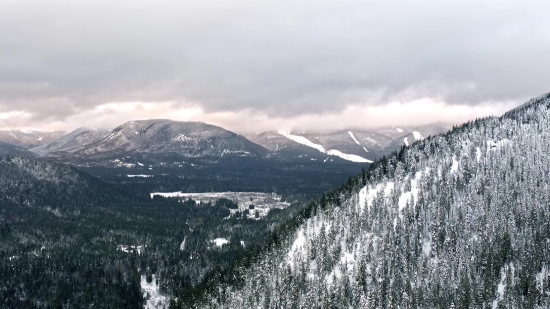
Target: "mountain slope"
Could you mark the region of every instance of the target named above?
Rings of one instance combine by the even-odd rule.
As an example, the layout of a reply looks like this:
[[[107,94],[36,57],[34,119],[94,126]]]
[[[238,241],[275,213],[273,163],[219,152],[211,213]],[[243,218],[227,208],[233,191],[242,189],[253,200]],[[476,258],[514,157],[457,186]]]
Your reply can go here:
[[[23,148],[10,144],[2,142],[0,142],[0,157],[3,157],[9,155],[14,155],[26,157],[35,157],[35,154]]]
[[[72,149],[79,148],[97,141],[104,137],[110,131],[104,130],[99,130],[84,128],[79,128],[47,144],[40,145],[29,149],[31,151],[35,153],[40,156],[44,156],[50,154],[48,153],[57,152],[68,151]]]
[[[103,183],[98,179],[69,166],[37,161],[17,156],[0,157],[0,202],[8,202],[33,207],[43,207],[50,206],[70,209],[86,206],[93,202],[99,204],[109,201],[131,201],[137,199],[129,194],[124,194],[113,189]]]
[[[24,148],[29,148],[44,144],[49,143],[64,135],[64,132],[41,132],[35,131],[13,130],[6,131],[0,131],[0,141]]]
[[[350,181],[346,188],[331,192],[302,212],[298,219],[274,237],[272,249],[255,259],[251,267],[242,271],[244,264],[236,266],[234,272],[218,279],[211,277],[208,286],[221,281],[234,284],[211,287],[215,294],[202,303],[202,307],[259,308],[547,308],[550,304],[550,209],[550,156],[550,94],[535,99],[499,118],[489,118],[468,123],[447,134],[425,139],[371,166],[369,171]]]
[[[78,157],[97,157],[139,153],[156,154],[174,154],[184,157],[225,156],[237,156],[260,157],[267,154],[267,150],[234,133],[215,126],[199,122],[180,122],[168,120],[144,120],[129,122],[116,128],[109,134],[100,140],[88,145],[68,150],[66,152]]]

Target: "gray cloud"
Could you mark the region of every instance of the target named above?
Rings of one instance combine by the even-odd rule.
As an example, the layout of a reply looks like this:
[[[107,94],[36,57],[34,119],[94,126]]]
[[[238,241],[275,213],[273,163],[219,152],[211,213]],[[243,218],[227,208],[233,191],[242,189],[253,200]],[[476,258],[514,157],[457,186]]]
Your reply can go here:
[[[546,17],[550,4],[542,0],[514,1],[433,0],[391,1],[312,1],[216,1],[128,1],[24,1],[0,0],[0,111],[22,109],[34,114],[35,118],[60,119],[107,102],[150,101],[175,101],[181,104],[199,104],[206,112],[251,110],[276,116],[337,112],[352,104],[376,105],[395,100],[436,99],[452,104],[475,105],[490,102],[521,101],[548,91],[550,76],[550,20]]]

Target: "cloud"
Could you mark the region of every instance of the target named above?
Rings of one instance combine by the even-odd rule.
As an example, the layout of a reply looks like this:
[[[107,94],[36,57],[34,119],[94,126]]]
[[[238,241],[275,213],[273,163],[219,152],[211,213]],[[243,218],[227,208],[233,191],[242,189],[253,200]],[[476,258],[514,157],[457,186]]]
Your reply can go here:
[[[408,102],[391,102],[387,104],[371,106],[357,105],[351,105],[338,112],[327,112],[319,114],[304,114],[292,116],[276,116],[251,110],[209,112],[198,106],[180,107],[174,102],[139,102],[109,103],[100,105],[69,116],[62,120],[56,120],[52,118],[37,120],[27,113],[19,112],[0,113],[0,124],[10,129],[21,128],[29,130],[54,131],[68,131],[85,125],[92,128],[103,128],[112,129],[128,121],[144,119],[170,119],[182,121],[202,121],[222,127],[246,135],[272,130],[317,131],[327,131],[354,128],[370,128],[394,125],[392,126],[419,125],[439,121],[455,124],[487,115],[499,115],[512,107],[516,103],[512,102],[501,104],[486,104],[478,106],[464,105],[450,105],[428,99],[424,99]]]
[[[546,17],[550,4],[544,0],[511,1],[436,0],[384,1],[375,0],[355,1],[302,0],[292,1],[215,0],[161,1],[50,1],[4,0],[0,13],[0,112],[20,111],[32,115],[29,125],[68,122],[109,103],[160,102],[158,107],[164,109],[167,101],[171,111],[200,109],[203,115],[243,114],[271,120],[302,119],[344,114],[351,108],[369,110],[397,102],[414,102],[427,99],[448,106],[445,111],[453,110],[453,106],[490,109],[492,104],[517,104],[547,91],[550,78],[550,20]]]

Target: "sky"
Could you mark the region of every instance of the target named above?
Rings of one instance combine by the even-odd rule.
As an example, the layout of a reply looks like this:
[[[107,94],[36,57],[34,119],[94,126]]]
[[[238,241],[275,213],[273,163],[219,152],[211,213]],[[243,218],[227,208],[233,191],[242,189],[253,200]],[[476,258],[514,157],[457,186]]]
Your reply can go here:
[[[479,117],[500,114],[550,90],[550,20],[547,16],[550,6],[548,0],[447,0],[357,0],[185,0],[141,0],[48,1],[0,0],[0,129],[71,130],[82,126],[111,129],[129,120],[157,118],[211,123],[238,132],[258,132],[277,129],[323,130],[421,124],[438,121],[458,123]]]

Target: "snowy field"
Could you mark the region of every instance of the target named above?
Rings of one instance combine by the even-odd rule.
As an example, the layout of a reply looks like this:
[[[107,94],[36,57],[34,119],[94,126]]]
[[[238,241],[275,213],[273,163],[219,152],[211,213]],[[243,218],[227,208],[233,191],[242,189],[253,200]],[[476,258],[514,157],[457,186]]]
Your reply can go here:
[[[289,206],[289,203],[281,201],[281,196],[274,193],[252,192],[221,192],[199,193],[190,193],[176,192],[164,193],[156,192],[154,193],[150,193],[151,198],[157,195],[165,197],[178,198],[182,201],[192,199],[202,204],[205,204],[209,202],[213,205],[218,199],[223,198],[229,199],[238,205],[240,209],[230,209],[231,213],[233,214],[238,211],[250,210],[249,217],[254,218],[257,211],[259,217],[267,216],[267,215],[271,209],[283,209]],[[252,204],[255,209],[249,209]]]

